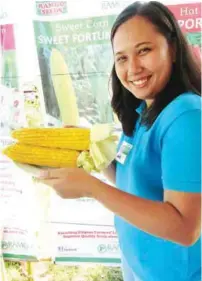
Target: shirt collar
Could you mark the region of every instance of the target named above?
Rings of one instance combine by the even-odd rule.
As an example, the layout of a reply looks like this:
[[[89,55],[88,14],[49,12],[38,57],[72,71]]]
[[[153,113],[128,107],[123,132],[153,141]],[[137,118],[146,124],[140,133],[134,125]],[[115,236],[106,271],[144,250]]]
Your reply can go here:
[[[145,100],[144,102],[143,100],[137,108],[136,107],[136,111],[140,116],[141,114],[145,108],[146,106]]]

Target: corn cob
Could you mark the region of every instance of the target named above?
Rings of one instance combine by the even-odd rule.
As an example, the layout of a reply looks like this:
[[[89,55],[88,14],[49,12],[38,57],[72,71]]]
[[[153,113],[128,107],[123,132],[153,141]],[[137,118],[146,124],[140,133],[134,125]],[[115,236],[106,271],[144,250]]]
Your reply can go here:
[[[53,167],[57,168],[64,167],[77,167],[77,159],[80,153],[80,152],[72,150],[58,149],[40,147],[36,146],[32,146],[19,143],[16,143],[9,146],[3,150],[3,154],[15,161],[20,163],[36,165],[41,166]]]
[[[12,137],[22,143],[37,146],[57,148],[62,148],[76,150],[88,150],[90,143],[90,129],[84,128],[24,128],[22,129],[14,130],[12,133]]]
[[[64,123],[68,125],[78,125],[79,121],[79,114],[78,110],[76,97],[72,83],[72,80],[70,75],[68,69],[67,65],[62,55],[59,50],[53,48],[51,53],[50,60],[50,67],[53,84],[60,111],[61,118]]]

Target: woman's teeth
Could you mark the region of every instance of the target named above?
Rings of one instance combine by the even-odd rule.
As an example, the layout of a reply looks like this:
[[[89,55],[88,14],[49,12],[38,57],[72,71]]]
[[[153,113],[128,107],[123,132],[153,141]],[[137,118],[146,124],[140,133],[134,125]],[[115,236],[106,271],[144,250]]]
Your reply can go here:
[[[135,86],[141,86],[145,84],[147,82],[148,78],[144,78],[146,79],[137,80],[132,82]]]

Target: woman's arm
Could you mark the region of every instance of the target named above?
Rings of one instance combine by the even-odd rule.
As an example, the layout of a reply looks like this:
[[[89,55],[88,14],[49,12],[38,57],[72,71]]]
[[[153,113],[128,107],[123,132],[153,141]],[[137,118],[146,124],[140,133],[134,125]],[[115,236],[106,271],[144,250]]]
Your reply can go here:
[[[96,180],[96,188],[92,188],[91,192],[91,196],[99,201],[107,208],[133,225],[142,230],[155,236],[181,244],[185,246],[189,246],[196,242],[200,235],[200,224],[201,202],[201,195],[196,193],[188,193],[172,191],[166,191],[165,195],[164,202],[159,202],[141,198],[124,192]]]
[[[122,191],[103,182],[85,172],[83,169],[75,168],[62,168],[60,169],[53,169],[42,171],[39,181],[53,187],[58,194],[63,198],[67,199],[68,198],[91,197],[97,200],[114,213],[138,228],[155,236],[187,246],[189,246],[196,242],[200,234],[201,197],[199,193],[189,193],[166,190],[164,196],[164,202],[159,202],[138,197]]]
[[[188,111],[176,118],[164,135],[162,140],[161,157],[161,164],[162,182],[164,189],[164,202],[159,202],[145,199],[125,193],[121,191],[107,186],[97,182],[97,187],[92,192],[94,197],[115,213],[132,224],[146,232],[162,238],[170,240],[183,245],[191,245],[197,240],[200,235],[201,229],[201,225],[200,221],[201,217],[201,129],[201,113],[199,109]]]
[[[138,228],[155,236],[187,246],[194,244],[200,236],[201,200],[201,188],[200,184],[201,180],[201,172],[200,168],[201,156],[200,149],[201,145],[200,122],[200,116],[199,112],[192,111],[188,114],[183,114],[170,128],[165,135],[162,145],[161,166],[164,191],[164,201],[162,202],[146,199],[129,194],[100,181],[96,178],[91,176],[81,169],[77,168],[70,168],[52,169],[43,171],[39,179],[40,181],[53,187],[62,198],[68,198],[91,197],[96,199],[114,213]],[[108,170],[111,180],[114,180],[115,174],[115,169]]]

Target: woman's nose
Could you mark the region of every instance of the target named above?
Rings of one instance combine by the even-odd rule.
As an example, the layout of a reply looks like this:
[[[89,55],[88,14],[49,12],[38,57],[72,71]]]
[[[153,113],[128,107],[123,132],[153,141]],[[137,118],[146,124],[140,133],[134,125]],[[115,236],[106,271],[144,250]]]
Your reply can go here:
[[[134,57],[130,59],[128,65],[128,75],[135,75],[140,73],[142,69],[140,61],[138,58],[134,58]]]

